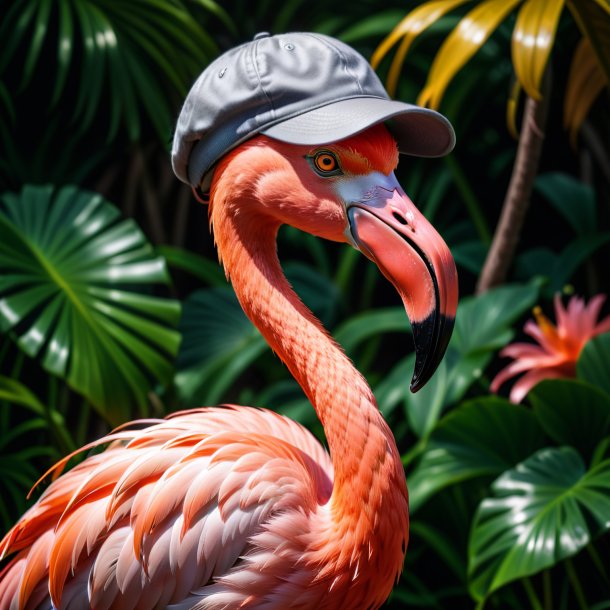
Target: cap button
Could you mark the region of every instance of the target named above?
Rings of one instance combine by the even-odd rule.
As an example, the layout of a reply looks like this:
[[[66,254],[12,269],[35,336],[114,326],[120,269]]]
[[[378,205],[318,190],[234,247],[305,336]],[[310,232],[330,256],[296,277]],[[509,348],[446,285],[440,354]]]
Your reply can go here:
[[[254,36],[253,40],[258,40],[264,38],[270,37],[272,35],[268,32],[259,32]]]

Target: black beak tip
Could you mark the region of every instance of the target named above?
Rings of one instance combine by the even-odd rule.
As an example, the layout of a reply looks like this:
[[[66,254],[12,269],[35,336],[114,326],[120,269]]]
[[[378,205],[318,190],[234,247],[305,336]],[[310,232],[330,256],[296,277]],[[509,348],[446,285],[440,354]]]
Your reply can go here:
[[[414,393],[420,390],[430,379],[438,367],[444,355],[450,340],[455,320],[434,312],[421,322],[413,323],[412,327],[415,344],[416,359],[414,371],[409,390]]]

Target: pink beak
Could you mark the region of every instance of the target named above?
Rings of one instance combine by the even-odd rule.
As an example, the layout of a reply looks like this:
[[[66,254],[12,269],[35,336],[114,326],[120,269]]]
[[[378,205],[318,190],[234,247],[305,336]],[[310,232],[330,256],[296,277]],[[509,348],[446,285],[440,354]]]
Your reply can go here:
[[[396,182],[392,189],[376,186],[362,200],[349,203],[347,209],[351,235],[359,249],[378,266],[381,271],[393,284],[401,296],[413,330],[416,355],[415,368],[410,388],[414,393],[426,384],[435,371],[445,352],[453,329],[458,299],[457,273],[453,257],[443,239],[419,211]]]

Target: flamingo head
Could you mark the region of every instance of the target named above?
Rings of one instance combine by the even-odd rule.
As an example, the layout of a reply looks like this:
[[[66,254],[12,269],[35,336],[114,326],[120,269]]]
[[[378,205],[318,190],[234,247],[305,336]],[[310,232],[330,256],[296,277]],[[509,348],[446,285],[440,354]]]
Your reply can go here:
[[[417,359],[410,389],[415,392],[429,380],[442,359],[452,332],[458,300],[457,273],[451,253],[441,237],[414,205],[396,180],[394,170],[399,162],[396,141],[383,124],[377,124],[363,132],[341,141],[319,146],[294,145],[264,136],[257,136],[233,150],[221,160],[216,170],[211,192],[212,206],[217,191],[235,190],[227,200],[243,202],[239,214],[265,219],[266,224],[288,224],[304,231],[330,240],[349,243],[373,261],[399,292],[412,326]]]

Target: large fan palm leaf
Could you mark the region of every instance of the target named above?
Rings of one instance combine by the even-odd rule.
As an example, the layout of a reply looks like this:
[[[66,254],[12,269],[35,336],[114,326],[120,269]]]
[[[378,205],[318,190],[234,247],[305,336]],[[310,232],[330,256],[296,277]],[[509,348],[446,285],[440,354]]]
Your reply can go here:
[[[69,385],[84,396],[114,424],[125,420],[134,405],[144,414],[148,394],[157,384],[169,381],[179,340],[175,327],[179,314],[179,306],[175,301],[149,294],[154,285],[168,283],[164,260],[156,255],[134,222],[122,219],[117,209],[96,194],[68,186],[54,192],[51,187],[26,186],[20,194],[5,194],[0,201],[0,330],[11,333],[28,356],[38,358],[45,369],[66,380]]]

